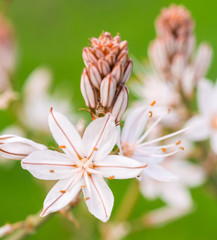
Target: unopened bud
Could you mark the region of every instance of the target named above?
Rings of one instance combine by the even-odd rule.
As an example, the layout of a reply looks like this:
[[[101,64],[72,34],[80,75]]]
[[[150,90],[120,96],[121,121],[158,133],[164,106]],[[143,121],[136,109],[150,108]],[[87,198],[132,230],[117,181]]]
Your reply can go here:
[[[111,75],[107,75],[107,76],[102,82],[100,88],[100,101],[102,105],[102,106],[107,108],[111,107],[116,91],[116,81],[112,75],[110,74]]]
[[[98,89],[100,88],[100,83],[101,85],[102,78],[99,72],[97,67],[92,63],[91,62],[88,66],[89,77],[91,82],[94,87]]]
[[[81,81],[81,86],[80,84],[82,94],[84,98],[86,105],[90,108],[95,108],[96,106],[96,96],[95,91],[92,85],[91,84],[90,80],[88,76],[87,70],[85,68],[82,74]]]
[[[196,79],[199,79],[204,77],[209,67],[212,57],[212,50],[208,44],[203,43],[199,46],[196,57],[194,61],[194,65],[196,77]]]
[[[129,94],[128,88],[125,86],[124,86],[119,93],[116,100],[114,105],[112,109],[112,113],[114,117],[115,116],[117,122],[119,122],[121,119],[126,110],[128,104]]]
[[[120,101],[120,97],[123,93],[120,94],[120,89],[125,89],[125,84],[129,78],[131,74],[132,70],[132,60],[128,58],[128,46],[127,41],[121,41],[120,36],[112,37],[111,33],[105,32],[97,38],[91,38],[91,47],[85,47],[83,51],[83,57],[86,67],[82,75],[81,84],[81,90],[86,104],[90,109],[93,118],[96,118],[106,114],[106,113],[111,111],[117,100]],[[127,107],[124,107],[123,113]],[[122,106],[126,105],[128,101],[125,101],[126,104]],[[121,116],[122,114],[118,114]]]

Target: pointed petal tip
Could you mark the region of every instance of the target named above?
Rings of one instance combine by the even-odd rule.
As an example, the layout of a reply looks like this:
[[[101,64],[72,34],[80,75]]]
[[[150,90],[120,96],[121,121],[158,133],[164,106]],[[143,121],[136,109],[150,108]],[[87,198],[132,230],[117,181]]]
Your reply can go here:
[[[40,217],[45,217],[47,214],[45,210],[43,210],[40,215]]]

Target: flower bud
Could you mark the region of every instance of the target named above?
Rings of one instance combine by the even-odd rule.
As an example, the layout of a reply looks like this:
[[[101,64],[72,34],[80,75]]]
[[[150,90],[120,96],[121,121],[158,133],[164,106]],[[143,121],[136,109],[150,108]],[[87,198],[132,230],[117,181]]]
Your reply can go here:
[[[120,89],[125,89],[125,84],[129,78],[131,74],[132,70],[132,60],[128,56],[128,45],[127,41],[121,41],[120,36],[112,37],[110,33],[106,32],[96,38],[91,38],[91,47],[85,47],[82,54],[84,62],[86,67],[82,75],[81,82],[81,90],[86,104],[90,109],[93,118],[96,118],[106,114],[106,113],[111,111],[117,100],[120,101]],[[129,101],[125,101],[126,104]],[[124,112],[126,108],[125,106]]]
[[[119,93],[112,109],[112,113],[114,117],[115,116],[117,122],[119,122],[121,119],[126,110],[128,104],[129,94],[128,88],[125,86],[124,86]]]
[[[110,74],[111,75],[107,75],[107,77],[103,79],[103,80],[100,87],[100,102],[102,105],[102,106],[107,108],[111,107],[113,100],[114,97],[116,92],[116,81],[112,75]]]
[[[95,90],[91,84],[88,74],[86,69],[85,68],[82,74],[81,81],[81,86],[80,84],[82,94],[84,98],[86,105],[90,108],[95,108],[96,106],[96,97]]]
[[[194,61],[194,65],[196,77],[196,79],[199,79],[204,77],[209,67],[212,57],[212,50],[208,44],[203,43],[199,46],[196,57]]]
[[[88,71],[90,80],[93,86],[97,89],[99,89],[102,79],[102,78],[97,67],[92,63],[91,62],[88,66]]]

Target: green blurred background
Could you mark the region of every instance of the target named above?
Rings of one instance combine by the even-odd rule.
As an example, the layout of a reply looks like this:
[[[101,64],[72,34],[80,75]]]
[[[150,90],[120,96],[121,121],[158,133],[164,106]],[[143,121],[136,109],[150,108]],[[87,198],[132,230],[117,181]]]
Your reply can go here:
[[[189,8],[196,22],[196,32],[197,42],[206,41],[211,44],[214,50],[214,58],[208,76],[214,80],[217,76],[215,52],[217,52],[217,16],[216,12],[217,1],[211,0],[186,0],[180,1],[158,0],[112,0],[106,1],[94,0],[13,0],[8,10],[8,16],[12,21],[15,27],[19,50],[18,57],[18,63],[15,78],[15,89],[20,90],[26,78],[37,66],[45,64],[51,68],[54,74],[54,85],[62,85],[67,87],[72,96],[72,103],[76,109],[85,106],[79,89],[81,72],[84,66],[81,55],[82,48],[88,45],[88,39],[93,36],[97,36],[103,31],[109,31],[113,34],[120,33],[122,38],[128,40],[130,54],[141,60],[147,56],[147,47],[149,43],[155,36],[154,27],[154,21],[161,8],[174,3],[180,3]],[[145,230],[130,234],[125,239],[158,239],[166,240],[173,239],[180,240],[201,239],[212,240],[217,238],[217,199],[207,184],[191,191],[195,202],[195,210],[187,216],[170,224],[153,229]],[[28,172],[21,169],[19,162],[16,163],[7,168],[0,165],[0,184],[1,188],[0,203],[0,226],[8,221],[15,222],[24,218],[31,213],[35,213],[41,209],[43,201],[48,190],[44,190],[44,181],[36,181]],[[74,212],[76,217],[81,221],[81,227],[78,232],[73,225],[59,216],[55,216],[34,235],[28,239],[99,239],[99,234],[96,228],[98,222],[87,210],[83,202]],[[112,216],[114,216],[118,206],[127,188],[129,181],[120,181],[114,180],[110,185],[115,196],[115,205]],[[133,219],[149,209],[153,209],[162,205],[162,201],[149,202],[140,195],[136,208],[131,217]],[[9,112],[1,111],[0,130],[14,121]],[[79,216],[82,211],[82,220]]]

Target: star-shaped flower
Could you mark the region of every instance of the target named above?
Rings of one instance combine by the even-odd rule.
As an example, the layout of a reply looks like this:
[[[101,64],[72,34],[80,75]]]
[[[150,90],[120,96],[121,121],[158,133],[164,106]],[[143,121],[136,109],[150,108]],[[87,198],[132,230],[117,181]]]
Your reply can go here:
[[[217,154],[217,84],[213,85],[210,81],[206,80],[202,80],[204,81],[199,82],[198,89],[198,100],[199,114],[191,118],[186,124],[192,127],[188,133],[189,139],[193,140],[194,141],[201,141],[210,138],[211,142],[211,146],[214,152]]]
[[[166,113],[159,116],[152,124],[147,127],[147,123],[154,113],[154,106],[156,102],[154,100],[149,107],[136,107],[127,117],[124,126],[122,130],[121,136],[119,144],[121,155],[123,155],[147,164],[147,168],[143,170],[144,174],[145,174],[157,180],[162,181],[170,181],[176,179],[176,176],[171,173],[160,165],[159,163],[163,161],[165,157],[168,157],[174,154],[183,149],[180,145],[181,142],[179,142],[163,145],[157,145],[155,144],[174,136],[186,130],[184,129],[168,135],[151,140],[147,140],[147,139],[153,130],[162,119]]]
[[[147,165],[123,156],[109,155],[117,141],[118,131],[113,117],[110,113],[104,117],[94,120],[86,129],[82,138],[71,123],[61,114],[51,109],[49,116],[49,126],[54,138],[64,153],[48,150],[35,152],[22,160],[22,167],[30,171],[36,178],[47,180],[59,180],[46,197],[44,204],[44,208],[41,214],[43,216],[61,209],[71,202],[82,189],[88,210],[96,217],[105,222],[109,219],[112,209],[114,200],[112,192],[102,177],[113,179],[135,178]]]

